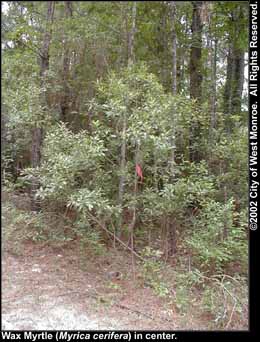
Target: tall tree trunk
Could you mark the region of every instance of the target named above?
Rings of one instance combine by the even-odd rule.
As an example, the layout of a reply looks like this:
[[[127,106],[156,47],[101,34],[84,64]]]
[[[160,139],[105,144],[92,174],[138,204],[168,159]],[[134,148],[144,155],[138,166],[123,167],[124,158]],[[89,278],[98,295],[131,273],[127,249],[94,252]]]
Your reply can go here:
[[[121,144],[120,167],[120,174],[118,196],[118,203],[121,208],[123,208],[124,192],[125,183],[126,161],[126,142],[127,119],[127,115],[125,112],[123,116],[122,129],[122,140]],[[136,21],[137,3],[133,1],[132,12],[132,25],[130,33],[127,34],[128,40],[127,44],[128,50],[128,56],[127,60],[129,66],[133,63],[135,58],[134,51],[134,39],[136,28]],[[123,212],[120,216],[118,224],[118,228],[121,229],[123,221]],[[126,101],[126,109],[128,106],[128,101]],[[116,233],[119,231],[116,229]]]
[[[203,79],[202,74],[202,63],[201,59],[202,55],[202,31],[203,27],[202,18],[202,11],[203,1],[194,1],[193,4],[192,30],[192,44],[190,58],[190,97],[196,100],[199,105],[202,101],[202,83]],[[190,129],[190,138],[189,147],[190,161],[199,161],[199,152],[196,146],[196,141],[199,136],[200,129],[197,122],[192,122]]]
[[[126,45],[125,47],[127,41],[126,36],[126,32],[125,28],[126,24],[126,14],[125,7],[126,3],[119,1],[119,6],[120,12],[118,13],[118,17],[119,15],[121,20],[120,26],[120,30],[121,30],[119,37],[119,51],[116,64],[118,72],[120,70],[122,66],[126,64],[126,54],[125,52],[127,49]]]
[[[131,245],[132,257],[132,269],[135,280],[135,265],[134,244],[134,229],[136,224],[137,214],[136,206],[137,206],[136,200],[137,196],[138,186],[138,178],[136,173],[135,171],[134,190],[134,196],[135,200],[133,208],[133,215],[131,224],[129,228],[130,232]],[[133,64],[135,60],[134,45],[134,40],[136,29],[136,20],[137,4],[134,0],[132,10],[132,26],[129,39],[129,46],[128,65],[129,65]],[[135,155],[135,162],[137,163],[138,159],[139,147],[138,142],[137,145]]]
[[[231,123],[228,115],[235,114],[239,114],[241,111],[242,97],[244,77],[244,52],[240,49],[235,47],[232,43],[228,51],[227,64],[226,80],[223,101],[224,99],[224,113],[226,114],[227,130],[229,133],[231,129]]]
[[[232,112],[231,107],[232,90],[232,86],[233,66],[232,50],[231,45],[231,43],[228,49],[227,62],[226,76],[226,80],[224,92],[224,99],[223,97],[224,103],[224,112],[226,115]]]
[[[203,3],[202,1],[194,1],[193,4],[192,28],[192,44],[190,58],[190,94],[191,98],[196,99],[199,104],[202,98],[202,79],[203,81],[202,72],[202,63],[201,59],[202,55],[202,31],[203,27],[202,18],[202,14],[201,16]]]
[[[123,117],[122,136],[121,148],[120,161],[120,177],[119,181],[118,198],[118,203],[121,209],[123,209],[124,190],[125,186],[125,181],[126,161],[126,137],[127,121],[127,117],[125,112]],[[118,233],[118,229],[119,229],[121,230],[123,222],[123,212],[122,212],[119,218],[118,227],[116,230],[116,234]]]
[[[234,26],[235,35],[230,35],[229,40],[229,46],[227,58],[227,63],[226,80],[223,99],[224,101],[223,108],[226,115],[227,129],[230,133],[231,128],[231,124],[229,118],[229,114],[237,114],[241,112],[243,86],[244,80],[244,53],[243,49],[239,45],[239,33],[240,29],[239,24],[245,15],[243,6],[239,6],[231,12],[231,19]]]
[[[66,32],[64,38],[65,42],[64,45],[63,66],[62,75],[63,89],[63,93],[62,93],[60,106],[61,110],[61,120],[64,122],[68,122],[69,107],[70,97],[70,91],[68,83],[69,82],[69,78],[70,52],[69,44],[67,34]],[[66,19],[71,18],[73,14],[72,7],[72,2],[70,1],[66,1],[64,2],[65,10],[65,15]]]
[[[133,2],[132,11],[132,25],[131,30],[129,35],[128,44],[128,65],[132,64],[133,63],[135,58],[134,49],[134,40],[136,29],[136,19],[137,5],[136,1]]]
[[[214,128],[216,127],[216,123],[217,117],[216,119],[217,103],[216,83],[217,62],[217,45],[218,41],[216,37],[211,43],[212,44],[211,49],[211,95],[210,99],[211,105],[210,104],[211,110],[211,119],[210,130],[212,134]]]
[[[132,221],[129,228],[130,236],[130,243],[132,254],[132,268],[134,276],[135,279],[135,264],[134,245],[134,232],[136,224],[138,212],[137,214],[137,204],[138,184],[138,176],[136,171],[135,170],[134,185],[134,191],[133,195],[134,201],[133,208],[132,213],[133,211]],[[140,163],[139,152],[139,146],[138,142],[136,147],[135,154],[135,163],[136,165]]]
[[[178,94],[182,94],[186,90],[185,69],[186,51],[186,50],[181,44],[181,42],[178,42],[177,56],[177,82],[176,80],[177,86],[177,92]]]
[[[43,42],[40,53],[40,85],[41,89],[40,98],[41,107],[43,112],[46,112],[48,105],[45,89],[46,85],[46,74],[49,68],[49,47],[51,39],[51,29],[53,21],[54,9],[55,2],[49,1],[47,4],[47,10],[46,27],[43,39]],[[32,130],[32,142],[31,159],[32,167],[36,168],[40,165],[41,159],[41,150],[43,138],[43,128],[36,125]],[[31,188],[31,196],[32,194],[31,203],[31,207],[33,211],[40,211],[40,205],[36,199],[35,194],[39,186],[38,180],[33,178]]]
[[[171,9],[171,14],[172,40],[172,91],[173,95],[176,95],[177,93],[177,39],[175,26],[176,16],[176,6],[175,1],[173,1],[170,3]]]
[[[159,34],[158,38],[159,38],[160,45],[158,45],[158,51],[160,55],[161,53],[162,58],[161,59],[161,67],[162,83],[166,88],[168,84],[168,64],[167,60],[168,54],[168,46],[167,25],[167,7],[163,7],[163,11],[161,20],[160,25]]]
[[[240,113],[241,111],[243,86],[244,80],[244,51],[238,48],[235,48],[234,51],[233,80],[233,85],[232,89],[233,95],[231,100],[232,112],[235,113]]]
[[[212,19],[212,11],[210,8],[209,19],[209,39],[210,45],[209,49],[210,53],[210,61],[209,66],[211,71],[210,76],[210,85],[209,90],[210,88],[209,98],[210,118],[210,122],[209,137],[211,142],[214,143],[214,129],[216,128],[216,124],[217,118],[216,119],[217,107],[217,57],[218,43],[218,39],[215,34],[216,29],[216,25]]]

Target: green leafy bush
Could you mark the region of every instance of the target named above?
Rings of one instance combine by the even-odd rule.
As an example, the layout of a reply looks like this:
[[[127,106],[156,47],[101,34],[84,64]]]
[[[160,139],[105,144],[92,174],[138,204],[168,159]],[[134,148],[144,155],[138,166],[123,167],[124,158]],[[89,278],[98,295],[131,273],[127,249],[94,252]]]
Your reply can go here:
[[[190,236],[185,242],[190,248],[193,254],[194,261],[200,265],[200,267],[208,269],[212,271],[220,271],[229,264],[238,260],[242,263],[247,264],[247,242],[245,229],[242,223],[239,227],[233,225],[233,199],[231,199],[225,204],[220,203],[213,200],[206,202],[197,219],[195,220],[193,230]]]

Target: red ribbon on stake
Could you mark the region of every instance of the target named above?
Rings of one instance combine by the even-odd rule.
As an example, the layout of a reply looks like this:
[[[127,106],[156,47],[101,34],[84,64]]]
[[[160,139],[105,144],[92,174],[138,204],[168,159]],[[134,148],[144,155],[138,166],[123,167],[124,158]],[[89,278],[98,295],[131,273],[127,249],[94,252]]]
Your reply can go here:
[[[139,178],[140,177],[141,178],[141,182],[143,182],[143,175],[141,166],[138,164],[136,164],[136,172]]]

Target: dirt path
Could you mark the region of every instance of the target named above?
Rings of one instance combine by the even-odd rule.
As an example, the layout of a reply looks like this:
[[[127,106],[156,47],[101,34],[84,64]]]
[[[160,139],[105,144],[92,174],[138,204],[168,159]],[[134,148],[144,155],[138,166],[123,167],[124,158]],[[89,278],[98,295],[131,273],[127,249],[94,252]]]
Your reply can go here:
[[[49,271],[44,263],[44,254],[42,257],[42,262],[40,263],[33,259],[24,262],[8,254],[3,263],[3,272],[4,276],[3,285],[3,296],[2,300],[3,304],[2,317],[3,329],[9,329],[26,330],[37,329],[39,330],[52,329],[56,330],[65,329],[73,330],[78,329],[119,329],[120,325],[116,321],[103,318],[88,312],[88,307],[84,310],[80,307],[78,299],[70,294],[70,290],[60,274]],[[89,298],[88,306],[92,306],[93,304]]]
[[[168,322],[167,314],[163,319],[161,307],[158,316],[158,300],[146,289],[129,288],[125,291],[119,292],[114,290],[122,287],[115,283],[109,292],[103,285],[104,279],[100,279],[99,275],[94,273],[80,270],[77,259],[72,252],[66,254],[61,251],[54,251],[47,247],[40,248],[36,245],[32,244],[25,247],[23,255],[14,256],[8,252],[4,252],[2,266],[3,271],[2,292],[2,329],[11,330],[62,330],[89,330],[102,329],[106,330],[139,329],[173,329],[177,326],[172,322]],[[138,313],[133,310],[140,310],[144,315]]]

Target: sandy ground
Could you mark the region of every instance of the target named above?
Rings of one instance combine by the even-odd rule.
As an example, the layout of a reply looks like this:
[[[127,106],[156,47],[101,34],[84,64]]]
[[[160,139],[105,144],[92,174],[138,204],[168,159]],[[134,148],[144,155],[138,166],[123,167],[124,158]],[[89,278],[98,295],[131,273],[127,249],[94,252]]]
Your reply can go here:
[[[59,279],[53,279],[50,284],[44,283],[44,277],[46,280],[46,272],[43,277],[44,267],[39,266],[39,264],[23,264],[14,257],[9,255],[6,258],[3,264],[3,271],[4,277],[2,303],[2,329],[9,330],[60,330],[64,329],[69,330],[83,330],[87,329],[91,330],[100,329],[122,329],[122,324],[114,320],[85,312],[82,311],[75,299],[70,297],[70,292],[67,294],[57,293],[57,289],[63,290],[59,283]],[[66,292],[66,285],[64,289]]]
[[[42,249],[37,249],[37,246],[30,246],[24,256],[15,256],[5,251],[2,264],[2,330],[114,330],[135,329],[139,330],[146,329],[174,329],[175,323],[158,318],[157,303],[150,300],[156,300],[152,295],[151,299],[149,289],[134,293],[135,289],[130,289],[122,294],[105,292],[98,275],[79,270],[73,258],[66,257],[58,252]],[[139,310],[145,314],[150,314],[153,319],[134,311],[125,309],[125,307]],[[140,297],[137,305],[133,305],[137,295]]]

